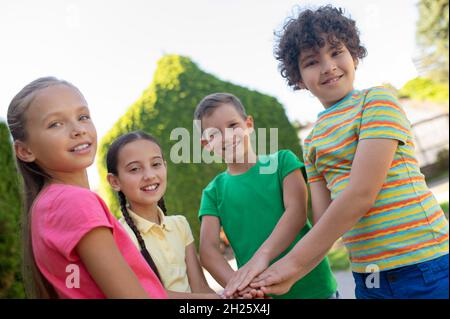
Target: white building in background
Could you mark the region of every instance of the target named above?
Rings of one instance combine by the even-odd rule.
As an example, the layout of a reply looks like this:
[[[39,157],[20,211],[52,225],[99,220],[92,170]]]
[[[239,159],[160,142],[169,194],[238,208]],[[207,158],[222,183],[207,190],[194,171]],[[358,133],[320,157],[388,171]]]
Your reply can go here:
[[[416,148],[416,155],[421,167],[427,166],[436,162],[438,153],[443,150],[449,150],[449,117],[448,108],[430,102],[416,101],[401,98],[400,102],[403,107],[408,118],[411,123],[414,134],[414,140]],[[313,128],[314,123],[307,123],[303,129],[299,131],[299,137],[302,144],[305,139]]]

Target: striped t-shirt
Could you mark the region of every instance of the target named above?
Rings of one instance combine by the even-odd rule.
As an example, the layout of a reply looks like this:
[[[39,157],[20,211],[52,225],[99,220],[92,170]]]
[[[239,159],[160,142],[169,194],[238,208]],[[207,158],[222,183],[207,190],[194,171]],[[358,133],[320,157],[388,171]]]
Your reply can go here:
[[[379,270],[386,270],[430,260],[448,253],[448,223],[442,210],[426,184],[414,154],[414,147],[410,124],[396,97],[389,89],[382,87],[376,87],[360,91],[354,90],[342,100],[319,114],[314,128],[304,142],[304,158],[309,184],[324,179],[331,194],[331,198],[335,199],[348,185],[351,168],[359,140],[373,138],[394,139],[399,141],[395,156],[381,190],[377,196],[375,204],[343,238],[350,255],[353,271],[362,273],[373,270],[373,265],[378,266]]]

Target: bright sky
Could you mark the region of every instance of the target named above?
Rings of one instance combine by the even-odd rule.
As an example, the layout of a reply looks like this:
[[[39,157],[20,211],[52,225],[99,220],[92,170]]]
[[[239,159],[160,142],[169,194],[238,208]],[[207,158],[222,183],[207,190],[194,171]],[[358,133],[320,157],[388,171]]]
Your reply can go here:
[[[12,98],[24,85],[41,76],[51,75],[68,80],[77,86],[87,99],[100,139],[152,81],[157,60],[168,52],[189,56],[204,70],[220,78],[276,97],[285,107],[289,120],[313,121],[322,107],[308,92],[294,92],[287,87],[277,70],[277,61],[273,58],[274,30],[278,30],[295,5],[312,6],[331,4],[343,7],[356,22],[361,34],[361,38],[369,53],[357,71],[356,88],[363,88],[389,82],[399,87],[418,74],[412,60],[417,54],[415,42],[415,25],[418,17],[417,0],[352,0],[330,1],[252,0],[190,0],[130,0],[126,1],[82,0],[78,1],[64,0],[1,0],[0,8],[0,119],[5,119],[8,105]],[[97,185],[96,169],[90,168],[91,186]]]

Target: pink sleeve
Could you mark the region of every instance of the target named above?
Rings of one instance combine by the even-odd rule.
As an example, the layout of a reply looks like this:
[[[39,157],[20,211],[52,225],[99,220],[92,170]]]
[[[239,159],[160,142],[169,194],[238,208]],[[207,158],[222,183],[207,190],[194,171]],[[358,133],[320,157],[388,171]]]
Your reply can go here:
[[[75,249],[81,238],[94,228],[103,227],[113,228],[113,226],[107,217],[108,212],[105,211],[95,194],[88,190],[78,189],[70,190],[66,190],[57,196],[52,203],[46,222],[47,234],[47,238],[51,246],[58,251],[67,259],[72,262],[79,259]]]

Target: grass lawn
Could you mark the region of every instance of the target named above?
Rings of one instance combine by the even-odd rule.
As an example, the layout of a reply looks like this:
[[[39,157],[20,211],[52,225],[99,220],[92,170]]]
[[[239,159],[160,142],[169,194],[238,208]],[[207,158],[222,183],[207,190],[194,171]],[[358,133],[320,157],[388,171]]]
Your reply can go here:
[[[340,238],[333,246],[332,248],[329,252],[327,256],[330,263],[331,268],[333,271],[342,270],[349,270],[350,268],[350,262],[347,250],[341,240]]]
[[[448,220],[449,218],[449,202],[445,202],[440,204]]]

